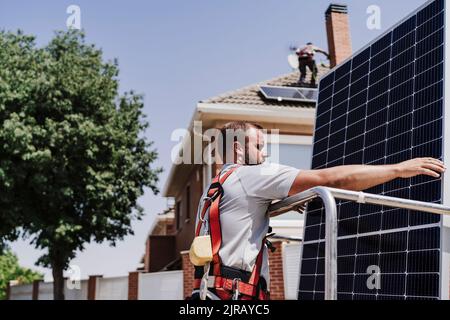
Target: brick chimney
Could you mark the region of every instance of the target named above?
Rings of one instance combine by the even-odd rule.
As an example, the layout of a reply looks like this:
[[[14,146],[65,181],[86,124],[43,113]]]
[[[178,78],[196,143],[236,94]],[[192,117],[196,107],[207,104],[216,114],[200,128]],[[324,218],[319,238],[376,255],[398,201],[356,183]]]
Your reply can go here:
[[[327,34],[331,68],[332,68],[349,57],[352,53],[349,25],[347,5],[335,4],[330,4],[325,13]]]

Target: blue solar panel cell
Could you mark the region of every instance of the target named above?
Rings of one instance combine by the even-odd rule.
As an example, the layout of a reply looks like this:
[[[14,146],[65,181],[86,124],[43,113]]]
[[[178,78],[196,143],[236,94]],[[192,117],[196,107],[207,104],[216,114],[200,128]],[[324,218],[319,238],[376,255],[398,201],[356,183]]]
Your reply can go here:
[[[444,43],[444,29],[442,28],[427,37],[416,44],[416,53],[418,58],[419,58],[433,50]]]
[[[344,76],[348,75],[351,69],[351,61],[348,61],[337,68],[335,72],[335,79],[334,81],[336,82],[341,78]]]
[[[415,31],[411,31],[406,35],[402,38],[394,42],[392,46],[392,56],[395,57],[406,51],[408,49],[414,46],[414,45],[416,41],[416,33]]]
[[[346,74],[334,83],[334,88],[333,86],[334,94],[334,99],[336,98],[336,94],[340,92],[342,90],[348,88],[348,86],[350,79],[350,74]]]
[[[352,102],[350,99],[349,110],[349,111],[347,115],[347,121],[348,125],[351,125],[357,122],[364,120],[364,119],[366,115],[366,107],[367,109],[366,103],[361,104],[356,107],[351,108],[352,104],[350,103]]]
[[[377,54],[370,59],[370,66],[371,76],[374,76],[378,74],[380,68],[384,68],[385,71],[385,72],[389,72],[390,64],[391,52],[391,48],[389,45],[386,49],[386,46],[385,49],[381,52]],[[388,73],[382,73],[379,77],[380,79],[388,75]],[[386,68],[389,70],[385,70]]]
[[[370,59],[371,51],[370,46],[362,51],[357,56],[353,57],[352,61],[351,62],[351,66],[352,70],[357,68],[368,61]]]
[[[350,89],[350,97],[352,97],[361,92],[367,89],[369,76],[364,76],[364,77],[351,84]]]
[[[379,145],[381,140],[382,141],[387,138],[386,133],[387,135],[387,125],[379,125],[372,129],[372,126],[368,126],[367,129],[368,130],[365,135],[365,142],[366,148],[370,148],[376,145]],[[372,151],[367,151],[366,154],[370,154],[375,153],[375,156],[384,154],[385,150],[385,149],[380,146],[377,147],[380,149],[370,150]],[[373,115],[377,117],[378,114]],[[380,119],[384,121],[384,118]],[[385,142],[384,143],[382,142],[384,147]],[[363,121],[364,123],[365,125],[365,121]],[[375,151],[380,151],[378,152]]]
[[[408,242],[408,251],[419,250],[436,249],[440,248],[440,227],[433,227],[431,228],[417,229],[409,231]],[[419,216],[422,214],[418,213],[412,213],[411,216],[415,215]]]
[[[432,3],[421,10],[417,13],[417,21],[418,25],[422,24],[444,9],[444,1],[446,0],[436,0],[438,1],[433,1]]]
[[[415,15],[408,19],[393,30],[393,41],[396,41],[402,38],[412,31],[416,26],[416,17]]]
[[[359,121],[351,124],[349,123],[347,128],[346,137],[347,140],[350,140],[356,137],[364,134],[365,128],[365,120],[363,119]]]
[[[308,275],[313,275],[316,273],[316,269],[317,259],[306,259],[302,261],[301,269],[303,274]]]
[[[414,75],[415,70],[414,69],[414,63],[410,63],[401,69],[395,72],[393,72],[390,78],[390,85],[391,87],[395,87],[405,82],[409,79],[411,79]]]
[[[415,74],[419,74],[427,70],[430,66],[435,65],[439,63],[444,60],[443,59],[444,47],[441,45],[434,49],[430,52],[423,55],[416,60],[415,67],[416,67]]]
[[[345,144],[343,143],[331,148],[330,147],[329,154],[334,156],[328,158],[328,162],[337,160],[338,161],[342,161],[342,158],[344,155]]]
[[[343,202],[340,207],[340,211],[338,216],[340,220],[341,219],[344,219],[356,217],[358,216],[359,208],[360,205],[358,203],[352,202]]]
[[[380,213],[374,213],[376,214],[367,215],[359,218],[359,219],[356,224],[357,224],[358,228],[358,233],[361,234],[371,232],[380,231],[381,229],[381,222],[382,214]]]
[[[392,40],[392,32],[389,32],[383,36],[372,44],[371,47],[371,55],[372,59],[374,57],[383,51],[385,51],[387,47],[390,47]]]
[[[346,154],[344,160],[344,164],[347,165],[355,164],[359,164],[363,163],[363,151],[359,151],[351,154]]]
[[[351,72],[351,81],[354,82],[358,80],[369,73],[369,70],[370,64],[368,59],[367,62],[358,67]]]
[[[406,65],[414,61],[415,57],[415,47],[411,47],[397,55],[393,55],[392,57],[391,64],[391,72],[394,72],[398,70],[403,68]]]
[[[332,85],[325,88],[319,92],[318,105],[318,114],[320,114],[330,109],[331,107],[331,97],[333,93],[333,85]]]
[[[440,13],[435,16],[419,26],[417,29],[417,40],[419,41],[425,38],[429,35],[438,30],[443,26],[444,18],[444,13],[442,10]]]
[[[374,113],[379,112],[383,109],[387,108],[389,100],[389,93],[385,93],[367,102],[367,115],[370,115]]]
[[[383,272],[384,273],[404,273],[406,272],[407,258],[407,253],[405,252],[397,252],[393,253],[384,253],[379,255],[379,264],[380,268]]]
[[[334,80],[334,73],[330,73],[321,79],[321,84],[323,87],[324,88],[329,86],[333,84]]]
[[[355,255],[356,251],[356,238],[351,238],[343,239],[339,240],[338,238],[337,249],[338,253],[338,257],[341,256]]]
[[[439,274],[434,273],[434,274],[423,273],[421,274],[408,274],[406,284],[407,284],[406,291],[406,295],[411,296],[419,296],[423,297],[424,296],[435,297],[435,292],[439,291]]]
[[[408,260],[408,264],[407,273],[439,273],[439,250],[430,250],[428,251],[417,251],[409,252],[407,256]]]
[[[340,257],[337,259],[337,263],[338,273],[341,274],[353,274],[355,263],[355,256],[343,256],[345,257]]]
[[[394,209],[392,210],[388,210],[383,212],[382,215],[382,221],[381,230],[386,230],[404,228],[409,226],[409,218],[410,214],[408,210],[404,209]]]
[[[381,159],[382,163],[378,163],[381,164],[385,164],[385,160],[384,156],[380,156],[385,153],[386,147],[386,142],[380,142],[382,143],[377,143],[365,148],[364,153],[364,164],[374,164],[373,162]],[[376,133],[376,130],[371,131]],[[385,135],[385,130],[383,130],[384,132],[384,137]]]

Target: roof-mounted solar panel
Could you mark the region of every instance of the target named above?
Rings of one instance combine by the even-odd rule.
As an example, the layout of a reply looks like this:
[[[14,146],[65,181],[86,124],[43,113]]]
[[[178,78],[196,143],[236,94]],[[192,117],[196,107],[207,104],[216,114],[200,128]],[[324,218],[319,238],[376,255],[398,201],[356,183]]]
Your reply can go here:
[[[260,90],[266,99],[281,101],[285,101],[306,102],[314,103],[317,101],[318,93],[318,89],[300,88],[292,87],[270,86],[260,86]]]
[[[306,100],[313,102],[316,102],[318,98],[318,91],[317,89],[303,88],[298,88],[298,91],[304,96]]]

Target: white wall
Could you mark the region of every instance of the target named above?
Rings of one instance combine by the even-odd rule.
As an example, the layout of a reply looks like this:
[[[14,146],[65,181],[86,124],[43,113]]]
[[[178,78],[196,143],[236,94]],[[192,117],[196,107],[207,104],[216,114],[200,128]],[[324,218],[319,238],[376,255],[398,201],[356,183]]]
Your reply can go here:
[[[68,289],[68,280],[64,284],[64,290],[65,300],[87,300],[87,294],[88,280],[83,280],[79,282],[80,290],[75,287],[72,289]],[[38,300],[53,300],[53,282],[39,282],[39,287]]]
[[[65,299],[68,300],[87,300],[88,284],[88,280],[82,280],[79,284],[79,289],[75,288],[71,289],[68,288],[68,282],[65,283],[64,293],[65,295]]]
[[[28,284],[26,285],[19,285],[11,286],[10,289],[10,300],[32,300],[32,294],[33,286],[32,284]]]
[[[128,300],[128,275],[123,277],[107,278],[97,278],[96,295],[96,300]]]
[[[301,248],[301,242],[292,242],[288,243],[283,243],[283,247],[282,252],[284,282],[285,294],[285,300],[296,300],[298,294],[299,274],[300,270]]]
[[[303,229],[304,221],[302,220],[291,220],[285,219],[287,220],[273,219],[271,217],[270,221],[270,225],[272,228],[272,232],[273,232],[278,236],[285,236],[298,238],[302,238],[303,234]]]
[[[40,282],[39,285],[38,300],[53,300],[53,282]]]
[[[138,300],[183,300],[183,270],[178,271],[172,271],[152,273],[139,273]]]

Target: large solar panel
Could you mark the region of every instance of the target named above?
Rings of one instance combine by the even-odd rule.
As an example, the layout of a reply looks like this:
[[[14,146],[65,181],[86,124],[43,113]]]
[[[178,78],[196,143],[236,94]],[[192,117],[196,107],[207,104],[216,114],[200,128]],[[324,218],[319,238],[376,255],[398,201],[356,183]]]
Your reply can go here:
[[[443,159],[444,93],[445,17],[444,0],[438,0],[429,2],[325,76],[320,83],[316,118],[312,169],[318,169],[351,164],[391,164],[417,157],[432,157]],[[441,216],[379,206],[338,200],[338,279],[338,299],[437,299],[443,297],[442,282],[447,280],[446,288],[448,296],[448,268],[442,273],[442,223]],[[324,300],[324,252],[325,218],[322,203],[316,199],[308,205],[305,223],[298,298],[302,300]],[[436,203],[443,203],[443,180],[424,176],[408,179],[398,179],[371,189],[366,192]],[[379,284],[370,280],[374,265],[380,273]]]

